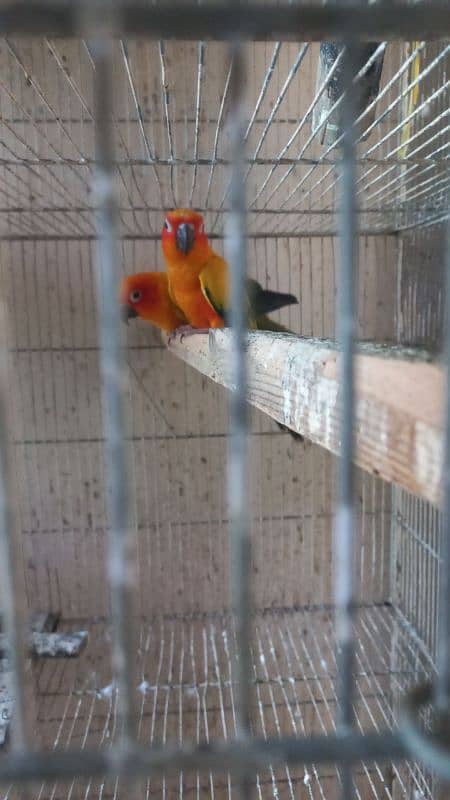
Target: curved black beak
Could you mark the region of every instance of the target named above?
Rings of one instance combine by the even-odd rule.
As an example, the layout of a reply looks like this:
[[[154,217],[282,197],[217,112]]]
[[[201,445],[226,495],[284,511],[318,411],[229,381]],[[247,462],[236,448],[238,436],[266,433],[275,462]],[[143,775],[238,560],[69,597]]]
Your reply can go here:
[[[128,305],[121,305],[121,318],[124,323],[128,325],[130,319],[138,317],[138,314],[135,309]]]
[[[193,225],[187,223],[183,223],[178,226],[176,234],[176,245],[177,249],[186,256],[189,252],[194,244],[195,238],[195,230]]]

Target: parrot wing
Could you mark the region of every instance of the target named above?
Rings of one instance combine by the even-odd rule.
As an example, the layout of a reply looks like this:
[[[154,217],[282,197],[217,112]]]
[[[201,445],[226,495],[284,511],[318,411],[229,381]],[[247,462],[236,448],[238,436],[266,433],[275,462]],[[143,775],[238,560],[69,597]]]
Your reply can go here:
[[[266,314],[288,305],[296,304],[299,300],[293,295],[264,289],[255,279],[247,279],[246,284],[248,327],[252,329],[279,331],[286,331],[286,329],[269,319]],[[203,295],[218,315],[227,323],[229,322],[229,275],[227,262],[215,253],[209,260],[199,276],[200,284]]]
[[[199,279],[202,292],[205,298],[217,314],[224,320],[225,320],[229,304],[229,285],[228,266],[226,261],[216,254],[213,254],[199,275]]]
[[[229,275],[227,262],[219,256],[215,254],[209,260],[207,265],[200,274],[199,278],[203,294],[207,300],[216,312],[224,321],[226,325],[230,325],[229,312]],[[247,291],[246,296],[246,302],[247,324],[249,329],[257,329],[257,323],[256,316]]]

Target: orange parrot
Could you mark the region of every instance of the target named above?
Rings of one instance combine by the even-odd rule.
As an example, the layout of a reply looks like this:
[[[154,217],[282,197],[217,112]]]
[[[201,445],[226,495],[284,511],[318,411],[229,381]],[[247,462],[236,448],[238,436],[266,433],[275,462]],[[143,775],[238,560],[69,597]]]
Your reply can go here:
[[[170,333],[177,328],[187,324],[187,319],[172,301],[169,295],[167,274],[160,272],[144,272],[124,277],[122,281],[119,293],[119,300],[122,306],[122,313],[124,321],[128,323],[129,319],[138,317],[156,326],[165,332]]]
[[[202,214],[190,209],[177,209],[167,214],[162,234],[162,245],[169,281],[169,293],[176,306],[181,309],[192,328],[200,329],[219,328],[226,326],[229,306],[229,275],[227,262],[212,249],[205,232]],[[287,331],[283,327],[267,318],[267,314],[284,306],[299,302],[293,295],[263,289],[259,283],[251,278],[246,281],[246,297],[248,328],[253,329],[280,331]]]

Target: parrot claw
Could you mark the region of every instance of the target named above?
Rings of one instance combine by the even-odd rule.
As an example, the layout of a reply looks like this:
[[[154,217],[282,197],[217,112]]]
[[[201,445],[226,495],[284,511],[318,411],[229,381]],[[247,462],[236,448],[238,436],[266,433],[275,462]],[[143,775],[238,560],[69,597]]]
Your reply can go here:
[[[180,341],[182,342],[185,337],[188,337],[197,334],[202,334],[209,333],[210,329],[206,328],[190,328],[189,326],[189,328],[181,333]]]
[[[208,333],[209,329],[194,328],[189,325],[185,325],[178,328],[169,336],[168,343],[169,343],[179,335],[180,337],[180,344],[186,336],[187,337],[197,334]]]

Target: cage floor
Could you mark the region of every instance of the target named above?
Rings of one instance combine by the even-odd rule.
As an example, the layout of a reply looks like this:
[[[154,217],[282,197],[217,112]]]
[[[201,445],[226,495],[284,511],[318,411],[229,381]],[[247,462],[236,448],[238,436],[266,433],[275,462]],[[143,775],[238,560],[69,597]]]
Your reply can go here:
[[[232,736],[236,727],[231,668],[234,631],[228,615],[210,615],[193,618],[155,619],[140,624],[136,679],[139,711],[139,738],[143,744],[203,742]],[[336,671],[333,615],[329,610],[321,610],[271,611],[255,615],[252,649],[254,686],[253,728],[255,735],[270,736],[332,732],[336,707],[335,679]],[[117,732],[117,697],[112,681],[109,659],[110,627],[102,622],[90,622],[88,647],[78,659],[37,661],[35,669],[37,699],[38,743],[45,748],[109,747]],[[397,613],[389,606],[373,606],[359,609],[357,627],[355,711],[358,729],[368,731],[394,725],[397,701],[407,685],[431,671],[431,664]],[[359,766],[355,771],[356,798],[432,798],[430,776],[417,764]],[[338,778],[334,766],[273,770],[269,767],[256,778],[255,798],[333,798],[338,796]],[[228,775],[180,774],[175,778],[157,776],[135,787],[136,797],[188,798],[236,798],[237,791]],[[39,798],[130,798],[130,790],[109,779],[103,782],[80,779],[68,786],[47,784],[36,788],[33,796]]]

